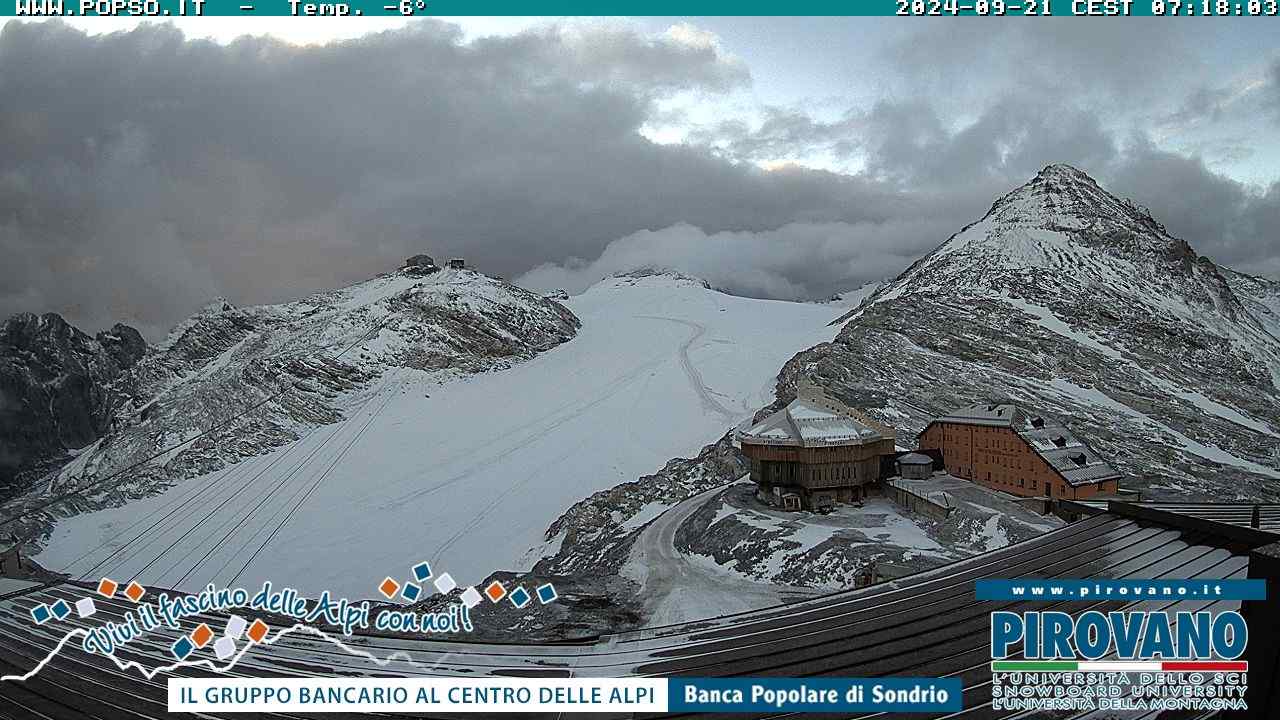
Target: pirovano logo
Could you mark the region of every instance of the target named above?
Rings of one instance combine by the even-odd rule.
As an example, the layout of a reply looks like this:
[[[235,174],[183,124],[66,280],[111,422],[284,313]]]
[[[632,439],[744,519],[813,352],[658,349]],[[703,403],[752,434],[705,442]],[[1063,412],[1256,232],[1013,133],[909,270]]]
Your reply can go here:
[[[1188,581],[1035,580],[1031,581],[994,581],[978,590],[979,599],[1040,599],[1051,602],[1092,596],[1143,601],[1141,605],[1117,609],[993,611],[990,615],[991,636],[992,705],[994,709],[1024,711],[1237,711],[1247,709],[1248,663],[1244,658],[1250,637],[1246,620],[1232,605],[1234,600],[1261,599],[1266,589],[1257,581],[1217,581],[1197,586]],[[1173,604],[1160,602],[1158,598],[1175,598]],[[1201,609],[1178,609],[1193,604]]]

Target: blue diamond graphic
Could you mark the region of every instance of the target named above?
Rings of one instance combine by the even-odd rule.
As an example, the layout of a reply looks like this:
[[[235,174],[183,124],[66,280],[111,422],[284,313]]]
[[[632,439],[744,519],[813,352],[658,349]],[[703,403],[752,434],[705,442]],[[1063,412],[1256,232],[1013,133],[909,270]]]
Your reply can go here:
[[[34,621],[37,624],[42,624],[48,621],[51,617],[51,613],[47,605],[41,604],[33,608],[30,611]]]
[[[71,612],[69,607],[64,600],[59,600],[49,608],[57,619],[61,620],[67,617]]]
[[[412,570],[414,576],[417,581],[423,582],[431,578],[432,574],[429,564],[426,562],[422,562],[413,567]]]
[[[185,635],[172,645],[171,650],[172,654],[179,660],[184,660],[187,656],[191,654],[194,649],[194,645]]]
[[[537,594],[539,599],[542,604],[548,604],[559,598],[554,587],[550,582],[537,587]]]
[[[530,594],[521,586],[516,588],[510,595],[510,599],[514,606],[518,609],[525,607],[531,600]]]
[[[416,600],[419,596],[421,591],[421,587],[412,583],[406,583],[403,588],[402,593],[403,597],[411,602]]]

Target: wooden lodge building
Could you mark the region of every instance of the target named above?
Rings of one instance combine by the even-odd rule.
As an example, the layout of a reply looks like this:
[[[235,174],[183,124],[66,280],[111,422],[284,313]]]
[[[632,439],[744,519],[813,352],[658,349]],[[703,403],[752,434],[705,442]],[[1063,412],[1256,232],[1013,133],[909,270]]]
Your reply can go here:
[[[1066,500],[1076,500],[1119,492],[1120,474],[1062,424],[1046,417],[1025,412],[1014,404],[983,404],[960,409],[931,422],[919,436],[919,449],[940,451],[949,474],[1013,495]]]
[[[853,502],[866,496],[866,486],[881,478],[882,458],[895,454],[895,430],[875,422],[864,414],[829,397],[812,385],[802,384],[794,401],[749,428],[736,433],[735,439],[751,464],[751,479],[757,484],[759,497],[766,502],[790,510],[827,510],[837,502]]]

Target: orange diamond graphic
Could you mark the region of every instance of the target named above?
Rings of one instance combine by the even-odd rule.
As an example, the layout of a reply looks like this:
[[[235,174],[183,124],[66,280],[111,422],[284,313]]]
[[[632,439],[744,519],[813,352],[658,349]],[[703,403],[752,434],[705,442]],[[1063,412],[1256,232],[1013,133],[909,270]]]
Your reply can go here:
[[[101,595],[107,598],[112,598],[118,588],[118,584],[110,579],[105,577],[101,579],[96,591]]]
[[[197,648],[202,648],[209,643],[214,634],[207,624],[201,623],[190,636]]]
[[[256,619],[250,627],[247,632],[248,637],[255,643],[261,642],[268,632],[268,626],[260,619]]]
[[[141,585],[136,582],[131,582],[127,587],[124,592],[127,597],[135,603],[140,601],[146,591]]]
[[[388,577],[378,586],[379,591],[389,600],[394,598],[401,585],[393,579]]]
[[[507,591],[500,581],[493,581],[484,590],[485,594],[492,602],[496,603],[506,596]]]

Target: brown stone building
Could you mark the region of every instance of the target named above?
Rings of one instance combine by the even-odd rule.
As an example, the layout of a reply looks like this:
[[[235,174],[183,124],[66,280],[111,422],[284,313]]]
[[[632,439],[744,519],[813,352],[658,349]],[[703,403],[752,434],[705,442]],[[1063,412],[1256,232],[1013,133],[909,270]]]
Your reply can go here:
[[[865,486],[880,479],[882,456],[895,454],[895,430],[879,424],[862,413],[827,396],[816,388],[807,385],[800,388],[798,397],[785,408],[770,415],[748,429],[739,431],[735,436],[743,452],[751,460],[751,478],[758,486],[758,495],[767,502],[788,509],[824,510],[839,502],[851,502],[865,497]]]
[[[919,437],[919,448],[940,450],[949,473],[1007,493],[1028,497],[1047,497],[1053,499],[1083,499],[1102,494],[1116,494],[1119,490],[1120,474],[1061,423],[1040,415],[1030,414],[1011,404],[986,404],[959,409],[930,423]]]

